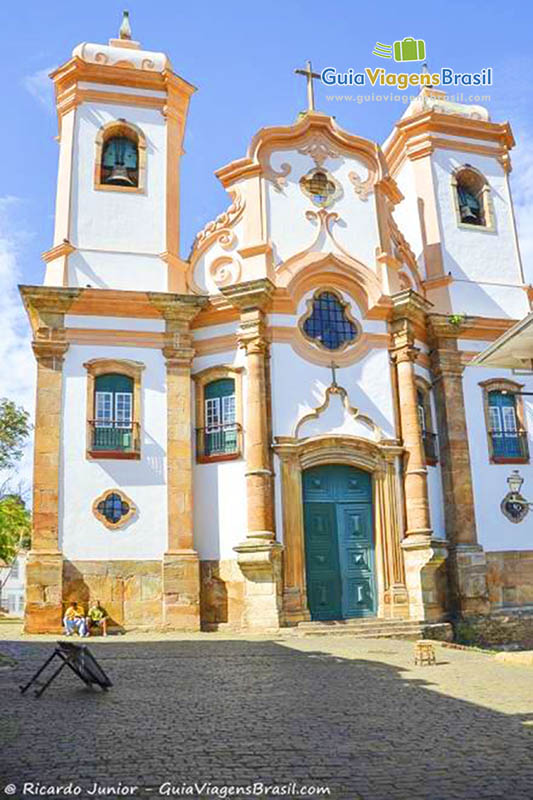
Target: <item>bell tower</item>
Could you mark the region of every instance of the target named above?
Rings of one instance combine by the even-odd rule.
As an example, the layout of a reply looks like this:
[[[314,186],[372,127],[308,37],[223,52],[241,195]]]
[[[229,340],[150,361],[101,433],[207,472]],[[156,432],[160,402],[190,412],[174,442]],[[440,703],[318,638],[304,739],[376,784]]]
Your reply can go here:
[[[511,169],[510,151],[515,143],[509,122],[492,122],[486,107],[450,100],[444,92],[426,85],[408,107],[384,145],[387,161],[405,199],[395,210],[395,218],[416,254],[428,298],[439,313],[464,313],[482,317],[519,318],[528,312],[529,306],[517,239],[509,177]]]
[[[189,100],[196,88],[173,72],[165,53],[148,51],[132,38],[128,12],[124,13],[118,37],[105,45],[82,43],[73,50],[72,58],[51,75],[55,85],[60,147],[53,247],[42,256],[46,264],[45,285],[130,290],[185,291],[183,265],[179,251],[179,171]]]

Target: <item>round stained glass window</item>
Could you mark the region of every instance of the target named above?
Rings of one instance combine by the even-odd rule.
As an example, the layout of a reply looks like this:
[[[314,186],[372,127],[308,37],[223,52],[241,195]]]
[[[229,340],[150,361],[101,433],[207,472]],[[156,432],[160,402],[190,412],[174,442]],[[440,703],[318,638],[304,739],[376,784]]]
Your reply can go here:
[[[358,335],[358,329],[356,325],[347,315],[346,306],[334,292],[325,290],[316,294],[313,298],[310,312],[303,322],[302,328],[307,337],[314,340],[328,350],[337,350],[356,339]]]

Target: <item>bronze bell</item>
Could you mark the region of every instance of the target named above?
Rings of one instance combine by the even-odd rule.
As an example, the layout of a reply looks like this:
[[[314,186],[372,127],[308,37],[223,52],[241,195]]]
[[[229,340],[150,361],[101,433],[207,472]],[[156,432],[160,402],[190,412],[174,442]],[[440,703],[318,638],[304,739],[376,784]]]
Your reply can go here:
[[[131,178],[129,176],[126,168],[122,165],[115,165],[113,168],[111,173],[105,182],[107,184],[124,185],[128,185],[132,186],[135,185]]]
[[[474,211],[470,207],[467,203],[461,207],[461,221],[466,223],[475,224],[478,222],[478,217]]]

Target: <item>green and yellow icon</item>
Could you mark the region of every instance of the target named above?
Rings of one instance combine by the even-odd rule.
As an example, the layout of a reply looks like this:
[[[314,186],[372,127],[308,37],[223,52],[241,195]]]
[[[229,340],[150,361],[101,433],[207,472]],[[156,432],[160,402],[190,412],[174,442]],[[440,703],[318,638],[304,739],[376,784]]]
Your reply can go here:
[[[372,54],[379,57],[388,59],[394,57],[395,62],[424,61],[426,56],[426,48],[424,40],[416,40],[410,36],[394,42],[392,46],[378,42],[376,44]]]

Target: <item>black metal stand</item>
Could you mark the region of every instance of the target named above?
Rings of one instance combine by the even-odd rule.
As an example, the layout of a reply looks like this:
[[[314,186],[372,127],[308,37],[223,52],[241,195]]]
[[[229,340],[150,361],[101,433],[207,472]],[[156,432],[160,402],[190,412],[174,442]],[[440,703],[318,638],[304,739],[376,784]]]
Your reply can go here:
[[[89,688],[94,684],[98,685],[104,692],[113,685],[90,651],[87,646],[64,642],[58,642],[58,646],[25,686],[20,686],[20,690],[23,695],[34,683],[38,688],[33,691],[36,698],[40,697],[46,689],[55,679],[65,667],[69,667]],[[43,684],[38,678],[56,657],[60,659],[62,663]]]

